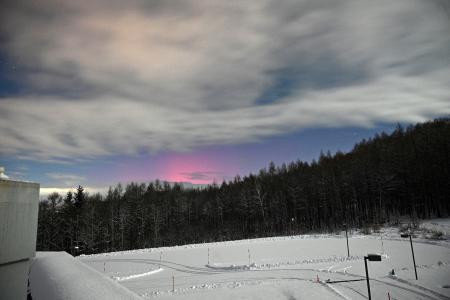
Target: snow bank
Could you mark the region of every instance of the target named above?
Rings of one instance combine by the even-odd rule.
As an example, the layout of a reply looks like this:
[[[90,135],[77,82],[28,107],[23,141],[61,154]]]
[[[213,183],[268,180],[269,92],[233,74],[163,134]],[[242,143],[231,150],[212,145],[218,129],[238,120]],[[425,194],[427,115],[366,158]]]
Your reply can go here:
[[[30,289],[33,300],[43,300],[64,299],[68,300],[83,299],[103,300],[120,299],[141,299],[139,296],[93,269],[74,258],[65,252],[38,252],[31,265],[29,278],[30,282]]]
[[[450,224],[448,219],[430,219],[432,220],[423,221],[420,227],[428,230],[441,232],[444,236],[441,238],[446,238],[450,237]]]
[[[212,269],[219,270],[261,270],[266,269],[277,268],[286,266],[290,266],[308,264],[333,263],[341,263],[353,261],[362,260],[364,256],[349,256],[351,257],[343,256],[339,256],[333,255],[332,257],[324,258],[313,258],[309,259],[297,260],[282,261],[275,263],[267,263],[259,264],[255,263],[243,265],[236,265],[234,264],[228,265],[221,263],[206,264],[205,266]],[[327,272],[331,272],[331,268],[329,268]],[[388,256],[384,255],[382,256],[385,258]],[[336,268],[336,265],[331,266]]]
[[[164,269],[161,268],[147,272],[139,274],[135,274],[127,276],[118,277],[114,277],[112,278],[118,281],[121,281],[133,279],[142,277],[154,274],[162,271]]]

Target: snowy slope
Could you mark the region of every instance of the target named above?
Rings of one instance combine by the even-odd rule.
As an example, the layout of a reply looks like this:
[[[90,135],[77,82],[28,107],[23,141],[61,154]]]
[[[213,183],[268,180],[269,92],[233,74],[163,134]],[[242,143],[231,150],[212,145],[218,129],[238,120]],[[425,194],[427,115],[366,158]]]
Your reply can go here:
[[[141,298],[122,286],[86,265],[81,263],[70,255],[64,252],[38,252],[36,256],[31,263],[29,277],[29,288],[33,300],[55,300],[59,299],[72,300],[84,299],[101,300],[111,300],[115,299],[120,300],[137,300]]]
[[[81,261],[110,277],[115,278],[119,283],[145,298],[170,299],[300,299],[315,297],[319,299],[367,299],[367,290],[363,257],[369,253],[380,253],[383,257],[382,262],[368,262],[370,271],[372,299],[388,299],[388,292],[392,299],[450,299],[450,245],[447,234],[444,240],[437,241],[424,238],[427,232],[418,233],[414,240],[414,249],[419,280],[415,280],[409,240],[400,238],[397,228],[385,228],[379,233],[368,235],[357,233],[352,234],[349,240],[351,257],[347,257],[347,252],[345,235],[307,235],[256,239],[138,250],[79,257]],[[437,223],[443,229],[450,223],[449,219],[426,222],[423,226],[427,228]],[[353,280],[349,282],[327,283],[328,278],[330,281]],[[396,276],[388,275],[393,269]]]

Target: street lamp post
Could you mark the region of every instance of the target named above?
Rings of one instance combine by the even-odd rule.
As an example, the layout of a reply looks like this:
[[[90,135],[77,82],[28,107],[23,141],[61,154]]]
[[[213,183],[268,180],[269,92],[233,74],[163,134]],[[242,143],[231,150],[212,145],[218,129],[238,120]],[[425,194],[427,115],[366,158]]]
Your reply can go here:
[[[369,279],[367,263],[367,260],[372,261],[381,261],[381,255],[375,254],[369,254],[366,256],[364,256],[364,260],[365,266],[366,277],[368,292],[368,299],[371,300],[371,296]]]
[[[408,238],[409,236],[411,249],[413,261],[414,268],[416,281],[417,280],[418,280],[417,270],[416,268],[415,257],[413,248],[412,239],[412,234],[405,233],[401,234],[402,239],[403,238]]]
[[[348,235],[348,231],[347,224],[345,223],[342,225],[345,226],[345,230],[346,238],[347,246],[348,258],[350,257],[349,248]]]

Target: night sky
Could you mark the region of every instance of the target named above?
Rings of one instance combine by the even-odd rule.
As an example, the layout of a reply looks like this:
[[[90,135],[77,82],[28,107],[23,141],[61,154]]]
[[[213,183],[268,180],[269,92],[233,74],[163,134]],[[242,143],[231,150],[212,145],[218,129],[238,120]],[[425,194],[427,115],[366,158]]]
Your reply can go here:
[[[364,1],[359,0],[251,1],[119,1],[112,0],[68,1],[51,0],[32,1],[2,1],[0,13],[0,164],[11,178],[39,182],[44,194],[54,190],[64,192],[80,183],[93,193],[120,182],[162,180],[204,184],[232,179],[236,175],[245,176],[267,166],[271,160],[277,164],[298,160],[309,161],[318,157],[321,151],[349,151],[356,142],[382,131],[391,132],[397,125],[421,122],[450,114],[450,2],[443,0]]]

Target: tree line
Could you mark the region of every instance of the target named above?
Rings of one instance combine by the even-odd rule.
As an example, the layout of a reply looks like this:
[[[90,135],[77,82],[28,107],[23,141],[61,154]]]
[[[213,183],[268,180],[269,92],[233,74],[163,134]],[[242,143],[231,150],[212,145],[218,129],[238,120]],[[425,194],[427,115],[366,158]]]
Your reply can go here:
[[[37,246],[38,250],[66,251],[73,254],[92,253],[215,241],[338,230],[344,222],[350,227],[365,227],[389,222],[394,224],[402,216],[408,216],[414,219],[449,216],[450,209],[450,117],[406,127],[399,126],[390,134],[381,133],[360,142],[348,153],[321,153],[319,159],[311,162],[298,161],[277,166],[273,163],[258,172],[244,177],[236,176],[232,181],[210,185],[205,188],[185,188],[181,185],[162,182],[118,184],[109,188],[106,195],[97,194],[89,195],[80,185],[74,193],[70,192],[66,195],[52,194],[45,200],[40,202]]]

